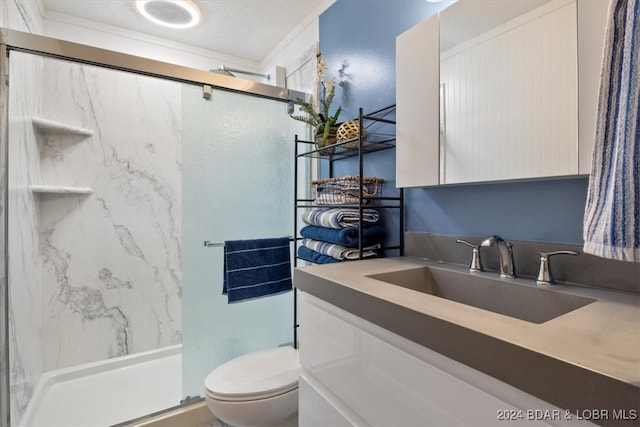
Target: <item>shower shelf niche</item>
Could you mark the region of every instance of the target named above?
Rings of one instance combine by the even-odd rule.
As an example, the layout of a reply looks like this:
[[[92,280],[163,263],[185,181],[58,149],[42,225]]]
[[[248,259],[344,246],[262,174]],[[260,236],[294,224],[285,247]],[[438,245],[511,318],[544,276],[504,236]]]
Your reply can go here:
[[[32,117],[32,124],[37,131],[43,134],[75,135],[88,137],[92,136],[94,132],[92,130],[47,119],[38,117]]]
[[[78,142],[90,137],[95,133],[92,130],[40,117],[32,117],[32,125],[36,131],[48,144],[52,142],[61,148],[68,143]],[[49,184],[33,184],[29,186],[32,193],[39,195],[45,194],[61,196],[88,195],[93,194],[93,189],[89,187],[85,187],[69,185]]]
[[[54,185],[31,185],[30,188],[33,193],[42,194],[74,195],[88,195],[93,193],[93,189],[89,187],[66,186]]]

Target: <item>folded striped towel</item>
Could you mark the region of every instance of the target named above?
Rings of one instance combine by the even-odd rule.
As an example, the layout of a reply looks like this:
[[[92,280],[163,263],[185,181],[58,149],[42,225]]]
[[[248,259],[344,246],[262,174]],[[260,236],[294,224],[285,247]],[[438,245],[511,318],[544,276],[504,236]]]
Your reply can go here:
[[[353,248],[359,246],[359,227],[351,227],[340,229],[335,229],[311,225],[307,225],[300,230],[300,235],[306,238],[333,243]],[[385,232],[384,228],[377,225],[363,228],[363,237],[362,246],[367,247],[380,243],[384,240]]]
[[[298,257],[304,260],[317,264],[327,264],[331,263],[342,262],[341,261],[332,257],[325,255],[319,253],[312,250],[305,246],[300,246],[298,249]]]
[[[348,248],[344,246],[332,243],[305,238],[302,240],[302,244],[306,247],[314,251],[324,255],[330,256],[338,260],[352,260],[359,259],[359,248]],[[366,258],[378,256],[375,250],[380,248],[381,244],[378,244],[363,248],[363,258]]]
[[[302,220],[307,224],[337,229],[351,227],[357,227],[360,222],[360,216],[359,209],[347,208],[324,208],[320,209],[312,209],[303,213]],[[377,211],[373,209],[364,209],[362,219],[363,226],[367,226],[379,222],[379,215]]]
[[[292,289],[290,254],[290,246],[289,237],[281,238],[225,241],[224,252],[225,267],[223,285],[223,294],[227,294],[229,303],[281,293]]]

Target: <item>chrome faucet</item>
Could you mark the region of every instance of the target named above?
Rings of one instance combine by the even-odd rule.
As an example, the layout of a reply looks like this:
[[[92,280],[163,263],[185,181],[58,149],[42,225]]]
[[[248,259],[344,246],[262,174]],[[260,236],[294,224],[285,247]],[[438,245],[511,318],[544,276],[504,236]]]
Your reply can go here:
[[[536,284],[541,285],[551,285],[555,283],[553,275],[551,269],[551,265],[550,260],[551,256],[563,254],[576,256],[579,255],[579,252],[570,250],[558,250],[560,251],[546,252],[540,252],[540,266],[538,276],[536,280]]]
[[[480,272],[484,271],[482,264],[480,253],[480,244],[473,244],[465,240],[457,239],[456,243],[464,244],[472,248],[472,259],[470,263],[469,270],[471,272]]]
[[[506,241],[499,236],[491,235],[481,242],[480,246],[485,247],[491,247],[496,246],[498,250],[499,258],[500,276],[504,278],[509,277],[516,277],[516,274],[513,256],[512,244]]]

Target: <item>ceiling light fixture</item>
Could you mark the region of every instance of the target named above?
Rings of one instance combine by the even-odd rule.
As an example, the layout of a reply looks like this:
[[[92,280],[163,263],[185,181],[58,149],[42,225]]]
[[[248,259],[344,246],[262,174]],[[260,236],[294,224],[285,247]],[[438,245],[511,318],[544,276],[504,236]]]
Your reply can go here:
[[[171,28],[178,29],[190,28],[198,24],[201,16],[198,8],[195,3],[189,0],[136,0],[136,8],[145,18],[159,25]]]

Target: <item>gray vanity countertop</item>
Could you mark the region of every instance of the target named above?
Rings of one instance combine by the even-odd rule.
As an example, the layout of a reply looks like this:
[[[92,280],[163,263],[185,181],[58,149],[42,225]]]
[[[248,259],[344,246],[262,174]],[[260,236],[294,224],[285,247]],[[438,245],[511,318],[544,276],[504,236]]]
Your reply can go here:
[[[579,286],[555,285],[554,290],[597,299],[597,301],[544,323],[535,324],[372,279],[366,276],[437,264],[437,262],[411,257],[395,257],[297,268],[294,274],[296,287],[395,333],[503,381],[564,409],[573,410],[635,410],[640,417],[640,295]],[[533,279],[508,279],[534,285]],[[463,266],[447,264],[453,268],[467,271]],[[604,425],[611,424],[611,420],[595,421]],[[487,276],[497,273],[483,272]]]

